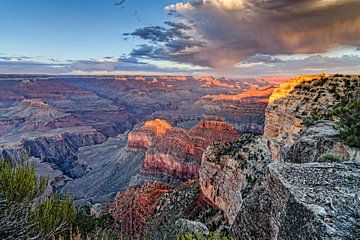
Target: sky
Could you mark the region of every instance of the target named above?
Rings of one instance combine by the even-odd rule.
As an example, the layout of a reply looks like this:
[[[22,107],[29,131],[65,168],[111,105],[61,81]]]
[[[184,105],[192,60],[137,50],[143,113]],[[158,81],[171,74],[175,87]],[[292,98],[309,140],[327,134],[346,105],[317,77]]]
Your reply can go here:
[[[310,74],[322,72],[360,74],[360,1],[356,0],[185,0],[65,0],[58,1],[45,0],[0,0],[0,73],[67,74],[146,74],[209,75],[235,77],[285,76],[301,74]]]

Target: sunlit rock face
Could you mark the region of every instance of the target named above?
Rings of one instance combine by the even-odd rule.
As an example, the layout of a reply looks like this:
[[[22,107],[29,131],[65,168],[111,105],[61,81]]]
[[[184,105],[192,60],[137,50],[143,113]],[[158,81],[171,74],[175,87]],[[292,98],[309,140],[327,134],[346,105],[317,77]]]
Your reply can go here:
[[[114,217],[115,221],[120,225],[120,234],[124,234],[125,236],[129,236],[138,237],[142,236],[143,232],[147,227],[147,223],[154,213],[159,205],[160,199],[164,194],[171,191],[171,186],[168,184],[160,182],[153,182],[144,185],[131,188],[124,192],[119,192],[116,196],[114,202],[110,205],[109,210],[110,214]]]
[[[237,94],[226,94],[208,95],[201,98],[196,103],[200,108],[204,109],[210,113],[215,113],[223,119],[233,124],[242,133],[255,133],[259,134],[263,132],[265,110],[270,96],[275,88],[274,86],[270,85],[271,86],[259,87],[254,87]]]
[[[196,127],[189,129],[185,129],[172,126],[168,122],[158,119],[145,122],[140,128],[134,130],[129,134],[128,145],[131,148],[146,149],[145,158],[143,166],[144,172],[150,174],[163,174],[182,179],[197,178],[202,155],[208,145],[214,142],[220,141],[225,142],[231,142],[237,139],[239,135],[236,129],[230,125],[220,121],[201,121]]]
[[[208,147],[204,154],[200,170],[200,183],[202,192],[206,198],[216,206],[223,210],[229,223],[233,223],[238,213],[243,202],[243,196],[254,186],[257,181],[261,181],[262,175],[266,165],[271,161],[270,154],[267,147],[266,142],[261,136],[244,135],[237,141],[233,143],[221,144],[216,144]]]
[[[340,102],[356,99],[360,93],[360,81],[358,76],[321,76],[315,79],[305,78],[305,82],[290,84],[285,85],[284,95],[269,105],[266,115],[265,135],[261,136],[243,136],[237,141],[227,144],[213,144],[204,152],[199,177],[202,194],[215,206],[222,210],[232,227],[235,239],[289,239],[306,238],[314,236],[318,239],[333,239],[352,238],[357,231],[356,219],[349,216],[355,216],[360,203],[358,199],[358,186],[359,150],[348,146],[340,139],[337,127],[337,118],[332,119],[315,121],[312,125],[305,125],[303,120],[314,114],[319,114],[324,117],[330,115]],[[320,157],[328,154],[336,156],[336,163],[323,162]],[[292,90],[287,91],[289,85]]]
[[[270,140],[269,145],[272,155],[273,161],[285,161],[290,148],[295,144],[295,142],[303,132],[307,128],[304,124],[304,120],[313,116],[320,117],[330,116],[335,107],[339,105],[342,101],[356,99],[358,98],[360,90],[360,80],[359,76],[330,76],[321,75],[317,76],[312,76],[298,77],[291,81],[283,84],[276,90],[270,98],[268,107],[266,107],[264,136]]]

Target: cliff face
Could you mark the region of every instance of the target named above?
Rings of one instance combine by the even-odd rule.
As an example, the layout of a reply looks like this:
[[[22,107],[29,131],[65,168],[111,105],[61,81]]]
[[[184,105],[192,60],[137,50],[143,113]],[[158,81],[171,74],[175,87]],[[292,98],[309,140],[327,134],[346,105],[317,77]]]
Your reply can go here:
[[[135,187],[128,190],[124,192],[119,192],[116,197],[114,202],[111,205],[109,209],[110,214],[111,214],[120,226],[120,235],[138,237],[142,236],[143,232],[147,227],[147,223],[149,219],[154,213],[159,205],[160,198],[166,193],[171,191],[171,186],[168,184],[160,182],[154,182],[143,185]]]
[[[12,136],[10,140],[5,139],[6,144],[0,144],[0,156],[2,156],[6,159],[10,159],[15,160],[27,153],[31,156],[33,156],[49,163],[54,164],[65,173],[73,177],[77,177],[82,174],[84,170],[81,165],[77,160],[77,151],[80,147],[98,144],[106,141],[106,137],[102,134],[91,128],[85,127],[78,128],[66,128],[53,130],[46,133],[36,132],[19,136],[19,138],[14,141]]]
[[[196,103],[200,108],[205,110],[208,115],[214,115],[221,116],[228,122],[234,125],[242,133],[254,133],[259,134],[263,133],[265,109],[267,105],[269,96],[270,96],[275,88],[275,86],[269,85],[271,86],[259,87],[255,87],[237,94],[226,94],[208,95],[201,98]]]
[[[223,144],[213,145],[209,147],[204,154],[200,170],[200,181],[201,189],[205,197],[215,205],[224,211],[229,223],[232,224],[242,204],[243,200],[242,196],[258,181],[262,178],[262,172],[267,164],[270,162],[270,155],[263,138],[247,135],[241,137],[239,141],[237,141],[232,144]]]
[[[201,157],[207,146],[213,142],[220,141],[224,142],[236,140],[239,136],[235,128],[228,124],[218,121],[201,121],[195,128],[189,129],[185,129],[171,126],[166,120],[155,119],[147,122],[142,126],[134,130],[129,134],[128,147],[135,149],[146,149],[143,167],[144,173],[153,174],[168,175],[180,179],[196,178],[200,167]]]
[[[360,206],[358,181],[360,176],[358,172],[359,164],[359,149],[349,147],[340,139],[336,120],[332,116],[334,110],[340,103],[360,98],[360,80],[358,76],[311,76],[297,78],[275,90],[266,112],[265,131],[264,136],[252,137],[243,136],[238,142],[225,145],[214,145],[208,148],[204,155],[200,170],[200,183],[203,194],[211,203],[223,211],[232,227],[235,239],[355,239],[359,236],[357,210]],[[321,157],[329,154],[336,156],[338,163],[320,162]],[[309,117],[314,119],[311,125],[305,124]],[[324,118],[329,120],[317,120]]]
[[[282,84],[272,95],[269,100],[269,105],[266,110],[265,117],[265,125],[264,136],[269,139],[270,143],[269,147],[274,161],[286,161],[289,150],[307,127],[303,124],[305,120],[317,117],[320,118],[330,116],[335,107],[343,101],[348,101],[354,99],[359,98],[360,78],[358,76],[340,77],[332,76],[318,75],[316,76],[308,76],[298,77],[286,83]],[[321,133],[320,128],[317,132]]]
[[[332,163],[307,163],[305,164],[270,164],[265,181],[246,198],[241,208],[233,227],[234,234],[237,239],[351,239],[356,239],[360,236],[358,211],[360,204],[358,191],[360,182],[359,163],[336,164]]]

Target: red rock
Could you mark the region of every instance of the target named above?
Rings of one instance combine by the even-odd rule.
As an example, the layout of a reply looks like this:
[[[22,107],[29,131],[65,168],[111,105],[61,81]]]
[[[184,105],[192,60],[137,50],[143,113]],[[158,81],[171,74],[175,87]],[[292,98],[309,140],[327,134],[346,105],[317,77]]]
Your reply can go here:
[[[159,182],[153,182],[142,186],[137,186],[129,189],[124,192],[119,192],[116,197],[114,202],[109,206],[109,212],[114,218],[119,225],[120,234],[127,236],[140,236],[140,235],[146,227],[148,220],[155,212],[159,204],[159,201],[162,195],[171,191],[170,185],[165,183]]]
[[[157,119],[148,121],[144,125],[130,133],[128,139],[128,147],[142,149],[146,149],[146,152],[143,167],[145,173],[168,175],[180,179],[184,179],[197,178],[202,155],[206,148],[213,142],[219,141],[224,142],[231,142],[237,140],[239,135],[236,129],[232,126],[224,122],[218,121],[203,121],[199,123],[197,127],[190,129],[185,129],[173,126],[164,120]]]

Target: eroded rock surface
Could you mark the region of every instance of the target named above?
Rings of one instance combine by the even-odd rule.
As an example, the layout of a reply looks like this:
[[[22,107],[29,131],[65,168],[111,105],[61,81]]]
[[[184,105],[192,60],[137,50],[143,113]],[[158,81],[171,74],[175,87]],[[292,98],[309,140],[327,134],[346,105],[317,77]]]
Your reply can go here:
[[[328,155],[332,155],[342,160],[351,161],[355,161],[360,162],[360,150],[355,148],[350,147],[343,143],[344,142],[340,139],[339,132],[335,123],[334,122],[323,120],[325,121],[320,121],[312,126],[311,126],[300,133],[295,142],[290,148],[287,154],[286,159],[287,162],[299,163],[314,162],[321,160],[321,157]]]
[[[305,119],[314,117],[323,118],[330,117],[334,109],[343,101],[347,101],[358,98],[360,93],[360,80],[359,76],[337,76],[318,75],[314,76],[300,76],[286,83],[281,84],[279,88],[275,90],[270,98],[268,107],[266,107],[264,136],[268,138],[270,142],[270,149],[273,161],[286,161],[289,150],[295,143],[301,132],[307,128],[304,124]]]
[[[359,213],[360,201],[359,187],[360,181],[360,165],[356,163],[328,163],[284,164],[278,164],[272,163],[269,167],[265,181],[259,186],[245,199],[238,216],[233,226],[234,236],[238,239],[333,239],[358,239],[360,235],[360,217]]]
[[[129,134],[128,147],[135,149],[146,149],[143,167],[144,173],[163,175],[168,175],[180,179],[188,179],[198,177],[198,173],[201,161],[201,157],[207,146],[214,142],[220,141],[225,142],[230,142],[236,140],[240,135],[233,126],[220,121],[202,121],[195,127],[190,129],[186,129],[173,126],[165,120],[156,119],[147,122],[142,126],[134,130]]]
[[[219,144],[210,146],[204,154],[200,170],[200,180],[201,190],[208,200],[225,212],[227,219],[231,225],[238,213],[243,201],[243,197],[253,186],[257,181],[261,181],[264,170],[267,164],[271,161],[269,152],[267,148],[266,141],[260,136],[244,135],[239,140],[231,144]]]

